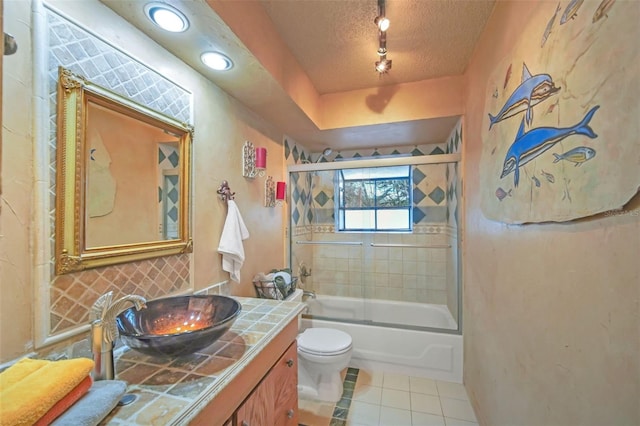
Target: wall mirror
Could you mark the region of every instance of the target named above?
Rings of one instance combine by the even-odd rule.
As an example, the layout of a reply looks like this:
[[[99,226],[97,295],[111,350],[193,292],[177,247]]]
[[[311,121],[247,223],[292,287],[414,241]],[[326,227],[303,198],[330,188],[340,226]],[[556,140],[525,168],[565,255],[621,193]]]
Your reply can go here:
[[[188,125],[103,88],[64,68],[60,68],[58,82],[55,253],[57,275],[107,265],[188,252],[192,251],[189,219],[192,128]]]

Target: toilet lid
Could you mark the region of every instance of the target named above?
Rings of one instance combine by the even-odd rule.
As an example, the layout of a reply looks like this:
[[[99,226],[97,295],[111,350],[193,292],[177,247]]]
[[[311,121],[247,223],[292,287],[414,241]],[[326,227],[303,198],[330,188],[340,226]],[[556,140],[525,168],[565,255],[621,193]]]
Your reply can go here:
[[[323,354],[334,354],[344,352],[350,348],[352,344],[352,339],[350,335],[342,331],[328,328],[309,328],[297,337],[298,347],[305,352]]]

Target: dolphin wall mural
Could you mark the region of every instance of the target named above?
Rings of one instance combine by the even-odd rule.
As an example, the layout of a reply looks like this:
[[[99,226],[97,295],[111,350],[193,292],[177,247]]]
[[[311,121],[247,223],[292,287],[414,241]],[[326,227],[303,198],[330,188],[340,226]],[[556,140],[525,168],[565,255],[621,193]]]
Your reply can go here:
[[[517,134],[514,141],[507,151],[500,178],[503,178],[514,171],[514,186],[517,187],[519,183],[519,168],[541,155],[562,140],[572,135],[583,135],[592,139],[597,138],[597,135],[589,125],[589,123],[598,109],[599,105],[592,108],[579,123],[573,126],[565,128],[545,127],[539,127],[524,133],[524,118],[521,123]]]
[[[546,74],[539,74],[532,76],[525,63],[523,64],[521,84],[513,91],[511,95],[496,115],[494,116],[489,113],[490,124],[489,129],[498,122],[516,115],[521,112],[526,111],[525,117],[527,125],[531,125],[533,118],[533,113],[532,108],[536,105],[558,92],[560,88],[556,87],[550,75]]]
[[[640,46],[630,39],[640,37],[640,9],[631,2],[617,2],[613,0],[548,0],[536,4],[508,54],[494,64],[494,70],[487,79],[481,130],[482,148],[480,167],[481,208],[486,217],[508,223],[566,221],[623,207],[640,190],[640,120],[640,103],[636,101],[640,95],[636,70],[640,68]],[[510,78],[512,71],[520,74],[520,79]]]

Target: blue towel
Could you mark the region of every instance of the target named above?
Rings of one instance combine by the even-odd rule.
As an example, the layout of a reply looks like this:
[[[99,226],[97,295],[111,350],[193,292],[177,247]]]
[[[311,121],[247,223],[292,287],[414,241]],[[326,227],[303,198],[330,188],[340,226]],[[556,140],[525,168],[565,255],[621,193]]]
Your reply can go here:
[[[88,393],[67,410],[52,423],[52,426],[96,426],[114,409],[126,390],[126,382],[117,380],[103,380],[94,382]]]

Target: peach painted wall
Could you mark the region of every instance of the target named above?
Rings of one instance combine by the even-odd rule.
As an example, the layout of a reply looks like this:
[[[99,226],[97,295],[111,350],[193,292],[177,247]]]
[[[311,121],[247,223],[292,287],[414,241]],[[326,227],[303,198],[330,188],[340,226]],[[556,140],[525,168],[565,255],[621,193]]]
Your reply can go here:
[[[458,116],[464,112],[464,79],[461,75],[388,86],[322,95],[321,99],[322,122],[319,128],[328,129],[425,119]]]
[[[466,73],[468,85],[464,134],[465,231],[464,238],[464,381],[482,425],[623,425],[640,424],[640,303],[640,201],[637,195],[623,212],[605,214],[568,223],[512,226],[486,220],[480,209],[479,166],[481,155],[481,127],[483,123],[486,83],[494,65],[505,57],[519,38],[527,36],[520,30],[533,20],[539,20],[543,30],[558,1],[498,1]],[[640,34],[638,29],[635,34],[622,34],[610,43],[622,52],[634,53]],[[640,14],[640,2],[615,2],[611,13]],[[601,1],[587,0],[582,6],[582,13],[597,8]],[[636,123],[625,122],[619,125],[637,130]],[[636,85],[630,88],[636,100],[640,93]]]
[[[242,283],[231,285],[232,295],[254,296],[251,279],[255,273],[284,265],[284,208],[263,208],[264,179],[250,180],[242,177],[241,156],[242,146],[247,139],[268,149],[267,172],[277,180],[283,180],[285,172],[281,132],[244,107],[211,82],[157,45],[97,0],[73,1],[49,1],[56,9],[146,65],[160,72],[172,81],[194,94],[193,190],[192,222],[194,247],[191,264],[191,282],[195,291],[228,279],[228,273],[221,270],[221,258],[217,249],[226,213],[226,206],[215,192],[222,180],[228,180],[251,236],[244,244],[247,260],[242,270]],[[44,282],[38,282],[33,271],[49,244],[48,237],[36,217],[47,213],[39,210],[44,203],[37,198],[47,184],[36,180],[35,167],[47,166],[44,159],[48,158],[45,129],[33,127],[37,101],[34,97],[36,82],[32,79],[33,55],[46,54],[39,46],[32,47],[33,18],[31,11],[34,1],[11,2],[11,7],[5,7],[5,30],[18,38],[20,45],[19,52],[4,61],[2,181],[3,185],[0,242],[0,362],[9,361],[32,350],[34,339],[33,314],[42,297],[37,290],[49,284],[50,277],[45,273]]]

